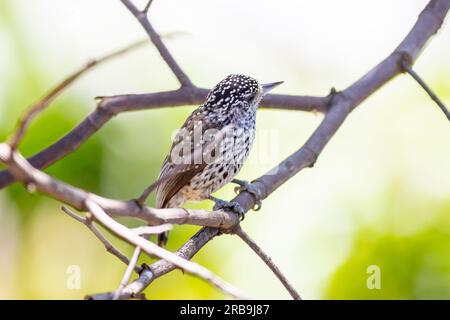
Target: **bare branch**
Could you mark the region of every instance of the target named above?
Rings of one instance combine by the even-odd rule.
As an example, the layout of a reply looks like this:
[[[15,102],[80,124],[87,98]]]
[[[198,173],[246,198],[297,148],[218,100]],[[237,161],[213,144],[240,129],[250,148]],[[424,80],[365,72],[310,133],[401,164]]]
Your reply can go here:
[[[225,282],[216,276],[209,270],[199,265],[170,252],[143,238],[137,235],[124,226],[109,217],[97,203],[89,198],[86,201],[86,205],[97,221],[109,230],[110,230],[118,236],[137,247],[139,247],[149,255],[156,256],[167,261],[186,272],[196,276],[210,283],[220,290],[229,295],[238,299],[249,299],[249,297],[236,288]]]
[[[81,217],[66,207],[62,205],[61,209],[71,217],[87,226],[92,232],[102,243],[105,247],[106,250],[115,256],[126,265],[130,265],[130,262],[126,256],[111,244],[94,224],[91,219]],[[142,268],[138,266],[135,266],[134,269],[135,272],[140,273],[142,270]]]
[[[295,289],[292,284],[291,284],[269,256],[259,247],[255,241],[251,239],[249,235],[239,226],[238,226],[232,231],[237,235],[257,254],[272,271],[277,277],[287,290],[294,300],[301,300],[301,296]]]
[[[142,251],[140,247],[136,247],[129,265],[124,275],[119,287],[114,294],[113,300],[117,300],[122,296],[122,292],[126,286],[129,282],[132,274],[132,270],[136,264]],[[132,229],[133,232],[141,236],[147,236],[155,234],[160,234],[168,231],[172,229],[172,224],[164,224],[162,225],[153,227],[151,226],[140,227]]]
[[[30,158],[29,159],[30,163],[37,169],[43,169],[60,160],[77,149],[90,137],[95,133],[114,116],[120,113],[125,112],[166,107],[172,107],[201,104],[205,99],[209,90],[200,88],[183,88],[173,91],[133,95],[123,95],[108,97],[102,97],[97,108],[89,115],[75,128],[56,142]],[[262,107],[279,109],[326,112],[331,97],[296,96],[292,95],[279,95],[273,94],[265,97],[262,103]],[[5,187],[16,181],[12,174],[6,170],[0,171],[0,189]]]
[[[131,230],[135,233],[141,236],[148,236],[152,235],[159,234],[169,231],[173,228],[171,224],[162,224],[164,225],[154,226],[147,226],[139,227],[132,229]]]
[[[7,164],[18,179],[35,185],[37,190],[44,190],[55,194],[55,198],[60,197],[66,200],[78,201],[72,197],[77,197],[82,200],[84,204],[77,204],[81,207],[86,208],[94,217],[98,222],[118,236],[137,247],[139,247],[148,254],[152,256],[156,256],[169,262],[177,267],[210,283],[227,294],[236,298],[243,299],[248,297],[232,286],[214,275],[211,271],[199,265],[170,252],[141,237],[126,227],[112,219],[96,202],[100,198],[85,192],[58,181],[31,166],[24,158],[17,153],[7,144],[4,143],[0,145],[0,162]]]
[[[402,66],[407,73],[415,80],[419,83],[419,84],[428,94],[432,100],[436,103],[446,116],[449,121],[450,121],[450,113],[444,104],[432,90],[418,74],[417,74],[406,60],[402,60]]]
[[[141,252],[141,248],[140,247],[136,247],[125,273],[122,279],[118,289],[116,291],[113,300],[118,300],[121,295],[123,290],[129,282],[132,275],[133,271],[136,267],[137,262],[139,258]]]
[[[61,206],[61,210],[77,221],[86,225],[87,221],[87,219],[80,216],[65,206],[63,206],[65,205]],[[127,259],[127,263],[128,265],[128,261]]]
[[[149,0],[146,5],[144,9],[143,8],[143,13],[146,14],[147,14],[149,10],[151,5],[152,5],[153,0]]]
[[[13,153],[11,148],[8,144],[4,143],[0,145],[0,161],[6,164],[17,180],[33,184],[36,190],[73,207],[81,211],[87,211],[84,200],[88,197],[94,198],[97,203],[111,216],[122,216],[139,218],[147,222],[151,225],[176,224],[189,224],[203,226],[208,226],[222,228],[230,228],[238,224],[239,220],[235,214],[219,210],[210,212],[205,210],[195,210],[180,208],[156,209],[148,207],[139,207],[135,201],[122,201],[105,198],[72,186],[53,178],[45,173],[31,166],[31,164],[19,154]]]
[[[101,64],[126,53],[132,50],[135,50],[147,43],[144,41],[139,41],[119,50],[106,55],[103,57],[89,61],[86,65],[65,79],[40,100],[28,109],[23,115],[19,121],[17,130],[12,136],[9,141],[9,143],[13,149],[16,149],[23,137],[30,123],[34,118],[37,115],[42,111],[70,85],[88,71]]]
[[[214,276],[210,271],[189,261],[202,247],[219,233],[219,229],[212,227],[230,228],[237,225],[236,218],[222,211],[211,212],[212,218],[207,218],[205,212],[197,210],[140,208],[136,203],[118,201],[97,196],[54,179],[33,167],[14,150],[26,129],[26,123],[22,133],[19,128],[19,137],[12,140],[11,146],[7,144],[0,144],[0,161],[8,165],[10,173],[1,172],[0,177],[0,186],[6,185],[17,179],[34,186],[41,191],[80,210],[88,209],[99,222],[131,244],[140,248],[148,254],[163,258],[141,272],[139,278],[128,285],[117,294],[118,298],[138,297],[143,290],[155,279],[178,267],[209,281],[217,287],[236,296],[240,296],[238,291]],[[324,119],[301,149],[290,156],[273,170],[253,182],[264,198],[268,196],[289,179],[303,169],[312,166],[328,142],[345,120],[349,113],[363,101],[395,76],[404,71],[402,63],[405,59],[412,64],[430,37],[439,29],[450,6],[450,0],[431,0],[421,14],[411,31],[393,53],[352,85],[341,92],[332,92],[329,96],[321,98],[317,97],[285,96],[279,95],[269,96],[265,101],[267,107],[271,102],[285,108],[327,111]],[[139,21],[147,32],[163,58],[180,81],[182,87],[175,91],[141,95],[128,95],[102,98],[97,109],[76,128],[62,139],[33,158],[38,168],[47,166],[73,151],[112,117],[120,112],[156,107],[201,103],[209,90],[194,87],[188,78],[180,68],[148,21],[145,13],[141,12],[128,0],[121,0]],[[210,227],[204,228],[188,241],[175,255],[146,240],[107,215],[125,215],[143,219],[155,224],[170,223],[196,223]],[[255,205],[254,196],[247,192],[242,192],[234,199],[246,212]],[[93,297],[94,298],[114,298],[113,292]],[[44,106],[31,111],[29,122]],[[71,136],[77,132],[80,136]]]
[[[178,64],[161,39],[159,35],[154,29],[149,21],[147,16],[147,12],[148,8],[144,9],[144,12],[140,12],[132,2],[128,0],[121,0],[121,1],[135,17],[137,19],[144,29],[159,52],[161,56],[166,63],[172,71],[180,83],[182,87],[193,87],[192,82]],[[149,7],[151,3],[150,1],[147,5]]]

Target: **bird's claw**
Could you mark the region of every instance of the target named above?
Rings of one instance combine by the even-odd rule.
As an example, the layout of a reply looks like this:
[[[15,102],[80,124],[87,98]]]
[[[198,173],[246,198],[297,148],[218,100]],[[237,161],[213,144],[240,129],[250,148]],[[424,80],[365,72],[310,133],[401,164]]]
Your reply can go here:
[[[253,208],[254,211],[258,211],[261,209],[262,205],[262,198],[261,191],[251,183],[250,182],[236,179],[232,180],[232,182],[238,184],[239,185],[234,188],[235,193],[239,194],[239,193],[244,191],[248,192],[254,196],[256,202]]]
[[[237,215],[239,217],[240,221],[243,221],[245,217],[245,212],[241,205],[239,203],[235,202],[227,201],[219,199],[214,198],[212,199],[215,203],[214,208],[214,210],[220,210],[222,209],[227,210],[227,209],[231,211]]]

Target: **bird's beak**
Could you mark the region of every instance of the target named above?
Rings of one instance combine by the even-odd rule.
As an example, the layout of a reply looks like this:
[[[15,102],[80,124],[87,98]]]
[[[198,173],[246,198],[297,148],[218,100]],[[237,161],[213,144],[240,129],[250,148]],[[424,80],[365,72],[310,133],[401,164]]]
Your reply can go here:
[[[280,81],[278,82],[263,84],[261,86],[263,90],[263,95],[266,95],[270,91],[281,84],[285,82],[284,81]]]

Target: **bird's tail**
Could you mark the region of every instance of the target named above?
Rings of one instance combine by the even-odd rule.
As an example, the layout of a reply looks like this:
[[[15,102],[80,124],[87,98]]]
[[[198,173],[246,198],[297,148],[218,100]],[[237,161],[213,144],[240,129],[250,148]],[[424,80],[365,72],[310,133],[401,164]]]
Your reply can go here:
[[[156,208],[167,208],[167,205],[166,205],[161,201],[159,192],[159,188],[162,183],[167,179],[159,177],[156,181],[146,188],[142,194],[139,199],[147,199],[147,198],[152,192],[156,190],[157,196],[156,194],[157,198]],[[157,235],[157,242],[158,246],[163,247],[165,247],[168,241],[168,236],[169,232],[167,231]]]
[[[157,242],[158,246],[162,247],[163,248],[167,245],[169,232],[170,231],[166,231],[157,235]],[[159,203],[157,203],[157,208],[166,208],[168,207],[167,203],[166,205],[162,205]]]
[[[168,241],[168,239],[169,231],[165,231],[165,232],[158,234],[158,238],[157,240],[158,246],[163,247],[165,247]]]

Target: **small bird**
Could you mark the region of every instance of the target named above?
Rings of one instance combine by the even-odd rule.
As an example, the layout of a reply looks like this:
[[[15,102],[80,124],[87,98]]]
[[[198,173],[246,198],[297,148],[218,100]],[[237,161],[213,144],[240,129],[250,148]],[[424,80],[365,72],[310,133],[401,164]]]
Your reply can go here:
[[[218,199],[210,195],[226,184],[232,181],[240,185],[242,189],[252,192],[250,184],[244,181],[234,180],[248,156],[255,137],[256,111],[262,99],[269,91],[283,82],[277,82],[266,84],[259,84],[257,80],[243,74],[231,74],[215,86],[208,94],[205,103],[196,109],[187,119],[176,135],[169,153],[164,161],[157,181],[156,200],[156,208],[168,208],[179,207],[187,201],[198,201],[209,199],[215,202],[215,209],[227,208],[243,216],[243,211],[237,203],[233,203]],[[167,234],[160,234],[157,243],[163,247],[167,241]]]

